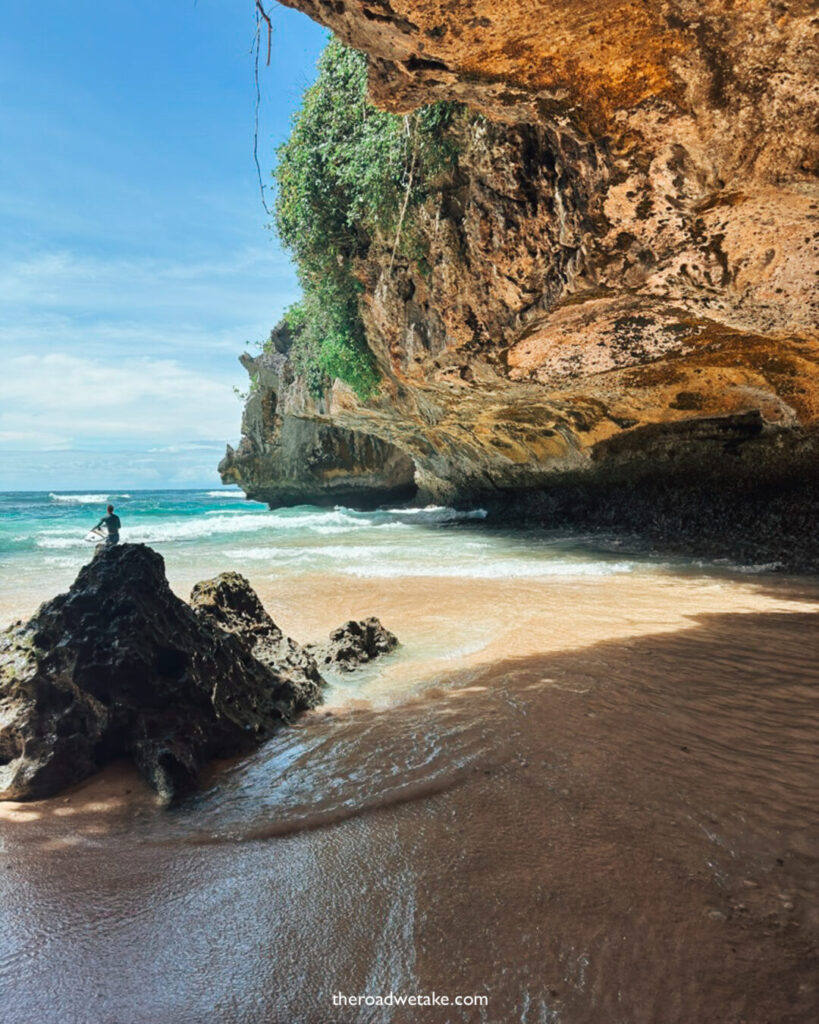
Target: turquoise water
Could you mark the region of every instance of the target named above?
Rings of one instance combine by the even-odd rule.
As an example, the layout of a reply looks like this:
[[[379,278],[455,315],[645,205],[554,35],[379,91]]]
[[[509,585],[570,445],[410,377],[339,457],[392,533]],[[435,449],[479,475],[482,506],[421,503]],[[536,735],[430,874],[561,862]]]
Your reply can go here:
[[[631,572],[636,564],[612,551],[602,552],[584,547],[583,538],[525,534],[489,528],[483,509],[461,511],[440,507],[388,509],[365,513],[343,508],[323,509],[307,506],[270,511],[263,503],[247,501],[241,491],[226,488],[219,490],[131,491],[126,493],[78,492],[20,492],[0,494],[0,615],[3,621],[32,611],[41,601],[68,587],[95,547],[87,533],[105,513],[106,503],[113,503],[122,521],[121,541],[148,543],[164,556],[170,581],[182,591],[193,582],[230,568],[271,583],[319,573],[370,580],[403,578],[498,579],[580,578]]]

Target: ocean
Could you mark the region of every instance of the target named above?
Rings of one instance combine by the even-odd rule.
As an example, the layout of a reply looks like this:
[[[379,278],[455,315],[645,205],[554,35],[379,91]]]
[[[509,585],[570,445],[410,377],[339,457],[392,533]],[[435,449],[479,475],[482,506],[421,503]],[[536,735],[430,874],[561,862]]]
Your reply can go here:
[[[145,541],[164,555],[170,585],[184,598],[195,581],[231,568],[246,574],[275,621],[298,642],[318,640],[347,619],[376,614],[402,641],[398,651],[348,676],[327,676],[326,702],[248,756],[209,767],[200,792],[171,811],[161,806],[128,763],[118,763],[53,801],[0,805],[0,982],[8,1021],[226,1022],[364,1020],[387,1024],[441,1024],[441,1013],[338,1015],[332,1002],[338,993],[482,993],[490,999],[487,1012],[461,1011],[445,1019],[596,1024],[603,1020],[785,1020],[814,1020],[815,991],[807,987],[815,933],[817,609],[817,582],[667,558],[612,537],[510,530],[489,522],[482,509],[396,508],[367,513],[306,507],[272,511],[228,490],[4,494],[0,500],[0,612],[6,622],[67,587],[94,549],[84,538],[111,501],[123,520],[122,541]]]
[[[577,539],[486,529],[486,512],[479,508],[463,511],[438,506],[359,512],[341,507],[328,509],[306,506],[270,511],[265,504],[247,500],[242,491],[227,488],[219,490],[130,491],[125,493],[39,492],[0,493],[0,623],[16,615],[30,614],[40,602],[67,588],[94,550],[96,539],[88,533],[112,503],[122,521],[121,541],[147,543],[163,555],[171,583],[183,593],[195,582],[231,568],[261,582],[286,584],[310,574],[326,572],[353,578],[421,578],[500,579],[593,577],[633,571],[635,564],[612,553],[588,553]]]

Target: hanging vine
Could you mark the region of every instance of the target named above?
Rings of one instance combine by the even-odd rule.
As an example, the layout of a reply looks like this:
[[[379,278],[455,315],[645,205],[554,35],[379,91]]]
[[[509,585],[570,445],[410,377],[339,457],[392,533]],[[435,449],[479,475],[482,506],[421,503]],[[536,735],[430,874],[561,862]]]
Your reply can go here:
[[[253,47],[255,96],[253,154],[262,205],[267,215],[272,217],[272,212],[269,208],[266,201],[265,190],[258,152],[259,120],[261,101],[261,93],[259,73],[259,65],[261,41],[261,31],[262,22],[266,23],[267,33],[267,50],[266,65],[270,67],[272,48],[272,22],[260,0],[256,0],[255,10],[256,20],[256,28]]]

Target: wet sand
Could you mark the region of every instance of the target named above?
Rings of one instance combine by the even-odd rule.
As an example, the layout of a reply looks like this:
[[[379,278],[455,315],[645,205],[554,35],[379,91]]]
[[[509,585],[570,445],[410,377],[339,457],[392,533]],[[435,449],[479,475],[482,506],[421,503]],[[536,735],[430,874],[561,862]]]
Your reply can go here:
[[[398,655],[378,665],[373,673],[348,678],[355,690],[342,693],[345,703],[353,696],[385,706],[437,681],[445,683],[464,670],[530,655],[579,650],[607,640],[627,640],[658,633],[696,628],[700,614],[819,610],[819,579],[788,580],[775,576],[756,577],[733,573],[664,570],[648,565],[628,573],[571,579],[447,579],[437,578],[361,579],[325,574],[302,575],[283,586],[263,578],[250,579],[267,609],[282,629],[302,644],[325,638],[331,629],[345,621],[375,614],[398,635],[403,645]]]
[[[807,1024],[817,1018],[817,853],[819,849],[816,591],[807,583],[797,591],[779,582],[615,577],[594,584],[530,585],[493,582],[379,581],[362,594],[361,581],[324,580],[324,601],[306,580],[301,593],[263,595],[274,617],[301,640],[359,611],[378,612],[405,640],[404,659],[306,718],[246,760],[216,767],[204,793],[175,811],[162,811],[128,767],[116,766],[70,795],[41,803],[0,805],[0,1001],[8,1024],[78,1021],[91,1024],[316,1022],[485,1022]],[[383,995],[400,994],[488,995],[486,1009],[335,1008],[333,993]],[[476,625],[474,648],[448,663],[413,662],[405,647],[435,633]]]

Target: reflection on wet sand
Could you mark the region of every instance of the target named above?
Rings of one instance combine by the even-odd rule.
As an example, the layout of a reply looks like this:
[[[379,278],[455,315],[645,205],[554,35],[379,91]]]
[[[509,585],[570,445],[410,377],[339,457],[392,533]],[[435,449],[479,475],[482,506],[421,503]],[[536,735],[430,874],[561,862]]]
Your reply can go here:
[[[439,672],[430,686],[407,686],[411,663],[365,682],[361,702],[320,709],[246,760],[218,767],[202,795],[170,813],[160,809],[128,768],[117,766],[65,798],[1,808],[0,988],[7,1022],[283,1022],[563,1022],[577,1024],[737,1021],[806,1024],[816,1019],[817,863],[817,620],[809,588],[792,601],[782,586],[680,581],[674,586],[598,584],[595,594],[543,589],[539,626],[519,593],[461,589],[460,623],[483,614],[488,640],[464,671]],[[383,994],[402,993],[488,994],[486,1010],[334,1008],[332,993]],[[431,594],[394,587],[380,592],[412,641],[412,613],[421,634]],[[338,620],[350,597],[339,584],[304,629]],[[434,613],[455,624],[459,595],[439,587]],[[521,658],[495,657],[513,634]]]
[[[819,607],[819,584],[791,584],[775,577],[759,580],[733,575],[670,572],[647,564],[628,574],[574,579],[451,580],[438,578],[362,579],[307,573],[282,587],[261,577],[251,581],[276,622],[301,643],[324,637],[338,623],[375,614],[402,639],[402,650],[363,675],[332,680],[339,687],[329,694],[329,704],[340,709],[372,703],[383,708],[437,682],[450,686],[455,675],[463,676],[463,670],[536,654],[578,650],[609,639],[626,641],[651,634],[695,628],[700,615],[726,612],[813,611]]]

